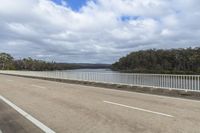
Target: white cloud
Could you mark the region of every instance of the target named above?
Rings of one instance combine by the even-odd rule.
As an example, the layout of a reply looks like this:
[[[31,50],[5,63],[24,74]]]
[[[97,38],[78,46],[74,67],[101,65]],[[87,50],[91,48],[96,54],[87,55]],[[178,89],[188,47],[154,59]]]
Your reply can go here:
[[[100,62],[111,63],[120,57],[134,50],[153,48],[172,48],[179,47],[200,46],[200,25],[199,21],[200,15],[200,5],[199,0],[124,0],[103,0],[89,1],[85,6],[81,8],[79,12],[73,11],[63,0],[62,5],[57,5],[49,0],[14,0],[0,0],[0,52],[8,52],[17,57],[21,57],[30,56],[35,58],[68,62]]]

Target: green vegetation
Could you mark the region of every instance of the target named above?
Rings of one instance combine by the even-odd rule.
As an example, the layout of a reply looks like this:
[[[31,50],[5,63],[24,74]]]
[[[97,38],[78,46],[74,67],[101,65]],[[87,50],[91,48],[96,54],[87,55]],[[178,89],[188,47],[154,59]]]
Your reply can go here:
[[[111,65],[101,64],[77,64],[63,63],[47,62],[40,60],[36,60],[29,57],[30,58],[25,58],[20,60],[16,60],[10,55],[6,53],[0,53],[0,70],[23,70],[36,71],[40,71],[57,70],[66,70],[71,69],[88,68],[107,68]]]
[[[118,62],[112,64],[112,69],[115,70],[126,72],[130,72],[149,73],[166,73],[187,74],[200,74],[200,48],[189,48],[185,49],[176,49],[164,50],[160,49],[158,50],[152,49],[143,51],[133,52],[129,54],[125,57],[120,58]]]
[[[14,58],[10,55],[6,53],[0,53],[0,69],[7,70],[14,69],[14,67],[13,62],[14,64],[13,60]]]

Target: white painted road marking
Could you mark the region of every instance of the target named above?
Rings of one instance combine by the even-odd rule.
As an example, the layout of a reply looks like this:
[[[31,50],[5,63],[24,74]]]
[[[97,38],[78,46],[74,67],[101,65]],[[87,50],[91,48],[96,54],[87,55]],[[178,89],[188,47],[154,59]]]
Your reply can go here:
[[[8,82],[13,82],[13,80],[9,79],[5,80]],[[1,132],[0,131],[0,133],[1,133]]]
[[[167,99],[178,100],[186,102],[189,102],[200,103],[200,100],[190,99],[183,98],[179,97],[181,98],[177,97],[173,97],[161,95],[151,94],[149,94],[134,92],[140,95],[152,97],[163,98]]]
[[[164,116],[169,117],[174,117],[174,116],[167,114],[153,111],[149,110],[136,107],[126,105],[118,103],[116,103],[108,101],[102,101],[105,103],[111,104],[123,107],[130,108],[132,109],[141,111],[155,114]]]
[[[1,130],[0,128],[0,133],[3,133]]]
[[[34,85],[30,85],[37,88],[45,89],[47,87],[36,85],[32,84]]]
[[[121,90],[111,89],[101,88],[101,90],[104,90],[114,92],[119,92],[131,94],[144,95],[142,96],[155,97],[165,99],[179,100],[182,101],[187,102],[191,102],[200,103],[200,100],[190,99],[183,98],[179,97],[181,98],[177,97],[173,97],[162,95],[150,94],[146,93],[142,93],[131,91]]]
[[[56,133],[56,132],[49,128],[39,121],[24,111],[8,100],[2,96],[0,94],[0,99],[2,100],[14,109],[23,116],[30,121],[39,128],[46,133]]]

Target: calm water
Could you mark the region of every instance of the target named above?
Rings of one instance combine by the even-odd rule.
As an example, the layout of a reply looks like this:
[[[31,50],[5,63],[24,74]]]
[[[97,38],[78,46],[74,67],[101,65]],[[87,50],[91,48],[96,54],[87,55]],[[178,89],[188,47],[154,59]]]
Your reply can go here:
[[[61,72],[92,72],[105,73],[120,73],[116,71],[112,71],[111,69],[75,69],[73,70],[66,70]]]

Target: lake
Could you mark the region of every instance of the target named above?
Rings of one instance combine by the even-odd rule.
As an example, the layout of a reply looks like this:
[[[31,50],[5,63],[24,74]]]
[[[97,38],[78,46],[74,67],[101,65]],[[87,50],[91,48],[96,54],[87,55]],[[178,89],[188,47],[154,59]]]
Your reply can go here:
[[[65,70],[62,72],[92,72],[105,73],[120,73],[116,71],[112,71],[111,69],[74,69],[72,70]]]

